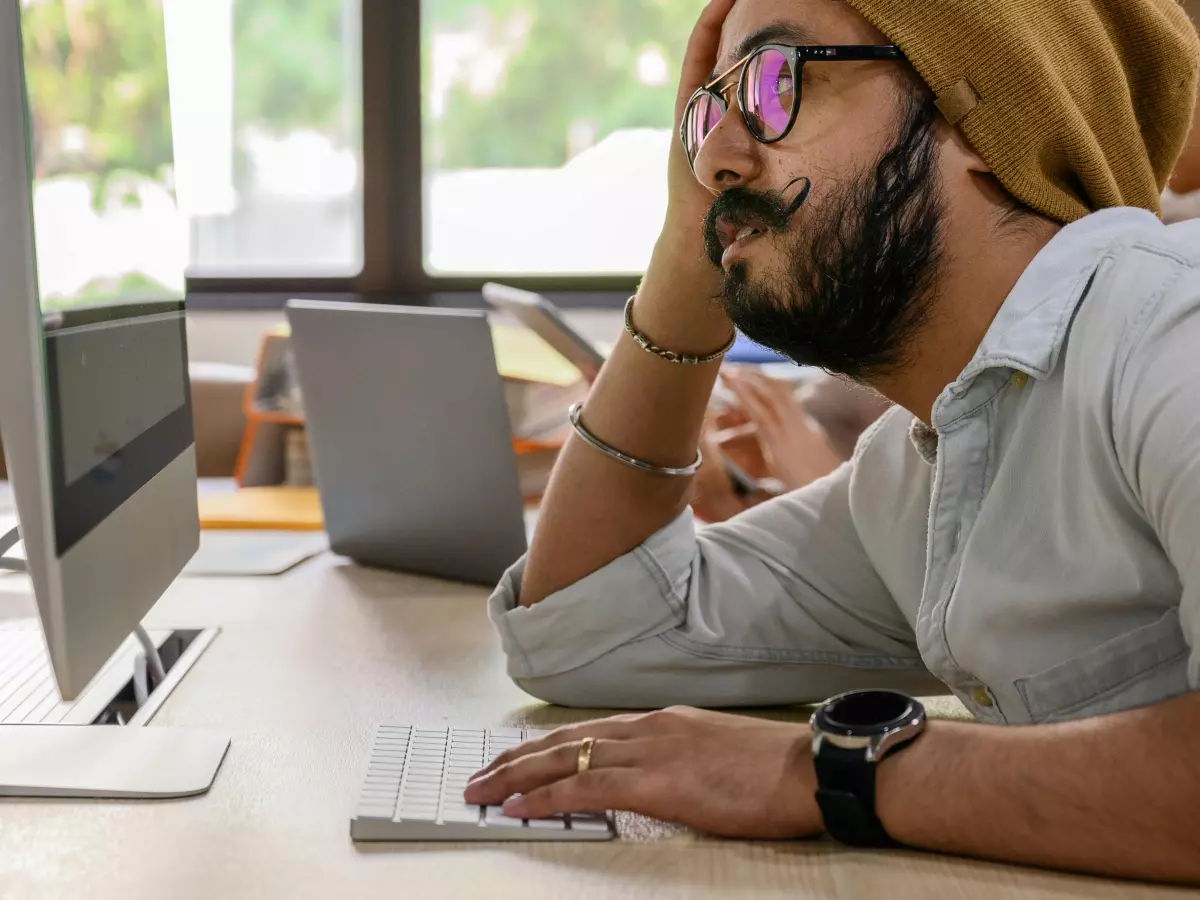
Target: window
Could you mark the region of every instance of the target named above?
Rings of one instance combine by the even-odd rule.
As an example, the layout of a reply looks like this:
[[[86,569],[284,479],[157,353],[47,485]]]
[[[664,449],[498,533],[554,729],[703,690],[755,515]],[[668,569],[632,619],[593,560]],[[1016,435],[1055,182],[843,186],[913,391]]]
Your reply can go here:
[[[431,275],[611,275],[643,272],[661,227],[666,205],[666,168],[678,74],[687,39],[704,3],[694,0],[423,0],[424,269]]]
[[[47,306],[111,296],[183,294],[187,276],[350,277],[363,267],[361,0],[147,0],[22,0],[22,24],[34,143],[34,204],[41,293]]]
[[[117,2],[69,2],[65,0],[22,0],[22,32],[29,100],[34,178],[33,207],[42,306],[49,308],[116,297],[182,295],[188,251],[187,226],[176,205],[163,14],[160,0],[121,0]]]
[[[361,3],[353,0],[167,0],[168,58],[171,74],[177,185],[181,207],[189,219],[192,276],[354,276],[363,266],[363,204],[361,94]]]
[[[277,305],[293,295],[324,295],[424,302],[459,290],[475,295],[481,281],[494,277],[553,292],[560,302],[619,302],[645,268],[663,219],[676,80],[686,42],[703,0],[145,0],[21,0],[37,139],[36,214],[43,289],[57,297],[91,297],[96,291],[177,293],[185,287],[194,305]]]

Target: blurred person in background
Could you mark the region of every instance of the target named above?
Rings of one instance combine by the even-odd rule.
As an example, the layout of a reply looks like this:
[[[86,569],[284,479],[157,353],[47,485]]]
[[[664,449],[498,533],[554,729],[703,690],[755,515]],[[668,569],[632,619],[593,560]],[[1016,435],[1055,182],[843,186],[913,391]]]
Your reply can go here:
[[[1191,135],[1183,154],[1177,164],[1170,184],[1163,196],[1163,217],[1165,222],[1172,223],[1200,217],[1200,102],[1198,102]],[[1183,0],[1182,5],[1194,23],[1200,23],[1200,0]]]
[[[800,382],[772,377],[751,366],[725,366],[720,379],[733,398],[731,405],[710,415],[702,445],[706,461],[694,482],[693,510],[700,519],[712,523],[724,521],[779,494],[797,490],[829,474],[851,458],[860,435],[888,409],[891,402],[874,391],[845,378],[824,373]],[[726,466],[719,464],[728,459],[760,483],[761,489],[750,493],[735,485]]]

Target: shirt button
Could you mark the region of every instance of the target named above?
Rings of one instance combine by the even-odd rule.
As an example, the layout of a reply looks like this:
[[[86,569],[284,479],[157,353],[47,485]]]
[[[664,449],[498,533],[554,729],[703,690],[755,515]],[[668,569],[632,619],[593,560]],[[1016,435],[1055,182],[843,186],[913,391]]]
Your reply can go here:
[[[1015,372],[1012,377],[1011,382],[1014,387],[1019,390],[1025,388],[1028,383],[1029,377],[1025,372]]]
[[[994,706],[994,702],[989,692],[985,687],[980,686],[973,689],[973,698],[976,704],[981,707],[990,709]]]

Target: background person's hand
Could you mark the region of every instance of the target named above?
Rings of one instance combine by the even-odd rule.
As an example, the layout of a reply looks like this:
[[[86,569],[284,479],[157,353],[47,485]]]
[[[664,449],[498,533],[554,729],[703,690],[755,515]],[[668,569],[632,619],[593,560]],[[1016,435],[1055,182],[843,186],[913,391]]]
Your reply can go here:
[[[798,489],[836,470],[845,461],[832,448],[823,429],[808,413],[795,396],[793,383],[767,377],[761,373],[724,369],[720,377],[737,399],[739,406],[755,426],[758,442],[770,473],[790,490]]]
[[[736,492],[726,465],[725,453],[717,441],[714,427],[707,426],[699,444],[705,460],[700,470],[693,479],[691,506],[695,515],[704,522],[713,523],[726,521],[766,498],[758,495],[745,496]]]
[[[815,778],[811,755],[811,733],[807,726],[684,709],[671,709],[646,715],[626,716],[567,727],[506,752],[473,779],[464,796],[468,803],[491,806],[503,804],[505,815],[522,818],[544,818],[564,813],[613,809],[630,811],[725,837],[771,839],[812,837],[822,831],[822,819],[814,798]],[[595,739],[589,772],[576,772],[582,739]]]
[[[700,447],[704,455],[704,464],[693,480],[691,507],[697,517],[707,523],[723,522],[778,495],[783,485],[772,474],[763,456],[754,424],[739,406],[723,406],[710,410],[701,436]],[[757,489],[737,489],[730,465],[737,467]]]

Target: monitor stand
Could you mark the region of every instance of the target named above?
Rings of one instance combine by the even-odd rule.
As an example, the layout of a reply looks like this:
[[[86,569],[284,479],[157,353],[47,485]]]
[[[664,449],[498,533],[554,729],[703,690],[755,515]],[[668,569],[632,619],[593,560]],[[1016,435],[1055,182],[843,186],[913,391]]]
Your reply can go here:
[[[127,726],[9,725],[0,727],[0,798],[172,799],[204,794],[209,790],[231,742],[225,735],[182,729]]]
[[[204,794],[209,790],[231,743],[227,736],[213,732],[172,728],[154,728],[132,725],[0,725],[0,798],[121,799],[174,799]],[[186,665],[182,661],[165,673],[157,649],[139,625],[137,636],[157,677],[158,705],[195,659],[194,653]],[[3,556],[19,542],[19,528],[0,536],[0,568],[23,571],[24,560]]]

